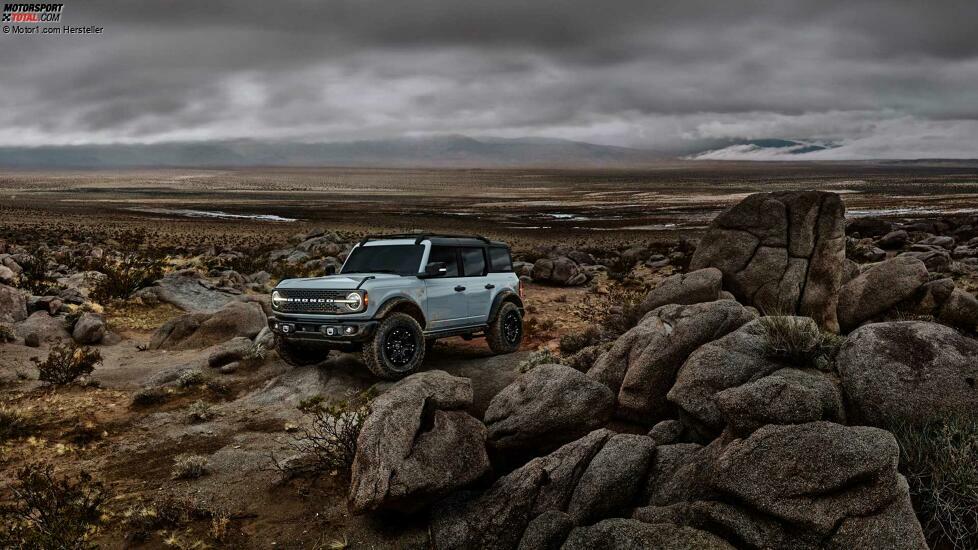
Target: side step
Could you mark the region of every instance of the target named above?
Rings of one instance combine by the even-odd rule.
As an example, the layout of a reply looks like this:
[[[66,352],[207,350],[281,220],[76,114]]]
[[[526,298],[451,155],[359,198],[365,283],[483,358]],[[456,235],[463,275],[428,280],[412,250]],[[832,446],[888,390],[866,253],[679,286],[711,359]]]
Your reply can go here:
[[[434,331],[424,331],[424,338],[439,338],[455,336],[472,337],[477,333],[484,332],[488,329],[488,325],[483,324],[481,325],[477,325],[465,327],[459,327]]]

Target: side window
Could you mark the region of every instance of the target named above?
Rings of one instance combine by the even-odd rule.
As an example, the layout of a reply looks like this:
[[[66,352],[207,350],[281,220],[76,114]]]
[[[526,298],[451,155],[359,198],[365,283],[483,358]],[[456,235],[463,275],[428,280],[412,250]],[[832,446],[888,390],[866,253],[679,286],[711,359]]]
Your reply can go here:
[[[510,253],[507,248],[499,247],[491,247],[489,250],[491,272],[497,273],[506,272],[512,272],[513,270],[512,262]]]
[[[446,277],[459,277],[458,262],[456,252],[456,248],[443,246],[433,246],[429,255],[428,264],[441,262],[445,264],[447,269]]]
[[[464,276],[469,277],[484,276],[486,271],[486,265],[485,256],[483,248],[461,248]]]

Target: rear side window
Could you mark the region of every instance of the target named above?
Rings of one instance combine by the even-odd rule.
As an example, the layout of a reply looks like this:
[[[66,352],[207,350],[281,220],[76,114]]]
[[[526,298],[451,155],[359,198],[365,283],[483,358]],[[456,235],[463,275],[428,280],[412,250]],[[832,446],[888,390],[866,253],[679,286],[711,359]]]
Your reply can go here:
[[[502,247],[491,247],[489,250],[491,272],[509,272],[513,271],[512,261],[509,249]]]
[[[464,276],[468,277],[479,276],[483,276],[486,271],[486,264],[484,252],[482,248],[461,248]]]
[[[435,263],[445,263],[447,270],[445,277],[458,277],[459,275],[457,255],[455,247],[433,246],[429,255],[428,265]]]

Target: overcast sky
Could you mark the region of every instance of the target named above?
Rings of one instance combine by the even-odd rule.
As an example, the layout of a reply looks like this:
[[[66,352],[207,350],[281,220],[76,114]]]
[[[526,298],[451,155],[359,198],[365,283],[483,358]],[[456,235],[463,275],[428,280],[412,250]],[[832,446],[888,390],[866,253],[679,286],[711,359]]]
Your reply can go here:
[[[132,142],[242,138],[336,141],[454,133],[476,136],[546,136],[688,154],[732,140],[786,138],[840,145],[811,158],[978,157],[978,2],[918,1],[734,1],[348,0],[297,1],[145,0],[126,2],[64,0],[63,24],[103,26],[102,36],[0,36],[0,145]],[[739,146],[710,153],[721,158],[767,157],[775,153]]]

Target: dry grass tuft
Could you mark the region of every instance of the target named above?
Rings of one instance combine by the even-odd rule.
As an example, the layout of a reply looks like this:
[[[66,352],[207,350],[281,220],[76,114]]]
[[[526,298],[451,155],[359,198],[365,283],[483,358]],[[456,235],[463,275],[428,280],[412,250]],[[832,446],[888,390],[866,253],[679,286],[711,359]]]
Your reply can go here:
[[[959,550],[978,548],[978,420],[958,417],[922,426],[905,423],[891,428],[901,447],[901,467],[908,481],[914,506],[928,542],[932,548],[952,548]]]

